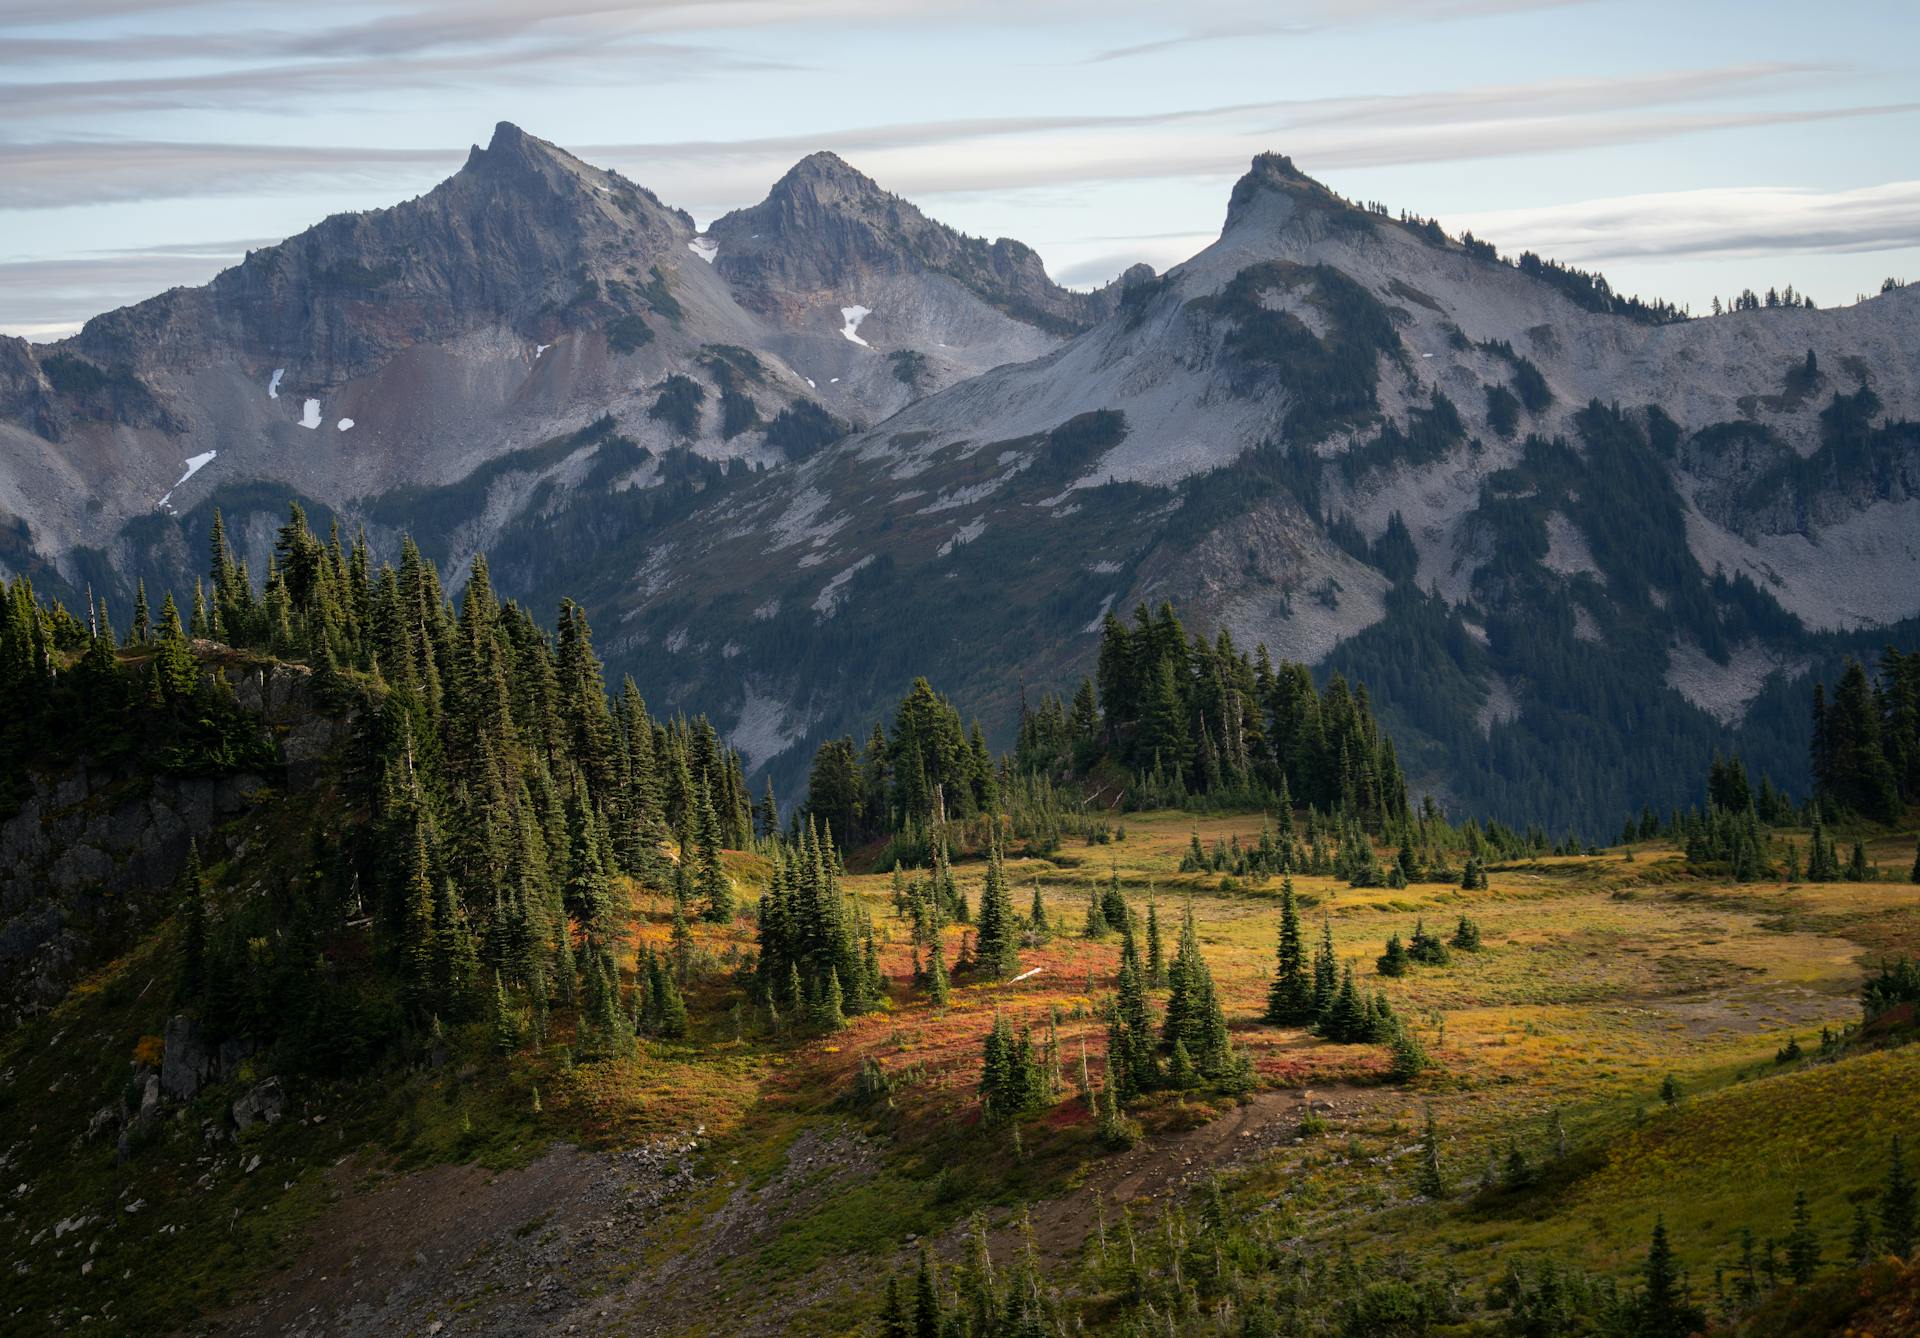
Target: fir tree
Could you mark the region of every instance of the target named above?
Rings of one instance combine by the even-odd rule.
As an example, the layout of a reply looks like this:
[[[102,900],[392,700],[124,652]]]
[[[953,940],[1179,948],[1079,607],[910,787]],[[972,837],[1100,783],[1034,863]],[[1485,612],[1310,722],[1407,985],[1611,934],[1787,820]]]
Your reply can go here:
[[[204,876],[196,841],[190,839],[187,859],[176,882],[178,913],[180,919],[178,960],[175,996],[183,1002],[199,999],[207,984],[208,924],[205,898]]]
[[[1646,1338],[1685,1338],[1705,1325],[1705,1316],[1686,1296],[1678,1264],[1672,1252],[1663,1218],[1656,1220],[1643,1270],[1643,1289],[1637,1300],[1635,1333]]]
[[[977,924],[978,928],[974,953],[976,970],[985,979],[1005,979],[1018,971],[1018,930],[997,837],[990,844]]]
[[[1146,935],[1147,940],[1146,983],[1150,988],[1159,988],[1166,984],[1166,968],[1156,902],[1150,899],[1147,918]]]
[[[941,944],[937,940],[931,945],[927,978],[928,1001],[937,1009],[944,1009],[948,1004],[950,996],[950,984]]]
[[[1785,1240],[1788,1274],[1796,1284],[1804,1285],[1812,1280],[1818,1269],[1820,1261],[1820,1251],[1818,1237],[1813,1227],[1805,1190],[1796,1190],[1792,1213],[1791,1226]]]
[[[1088,902],[1082,935],[1089,940],[1096,940],[1104,937],[1108,931],[1108,925],[1103,910],[1102,899],[1098,890],[1090,885],[1088,892]]]
[[[935,1262],[926,1243],[921,1243],[916,1277],[913,1319],[913,1338],[941,1338],[945,1330],[944,1312],[940,1296]]]
[[[1335,956],[1329,918],[1323,915],[1323,933],[1313,961],[1312,982],[1314,1018],[1323,1024],[1334,1006],[1339,989],[1339,970]]]
[[[1298,916],[1294,886],[1290,877],[1283,879],[1275,975],[1269,990],[1266,1019],[1280,1025],[1305,1025],[1317,1016],[1312,978],[1310,974]]]
[[[1400,977],[1406,975],[1408,968],[1408,953],[1397,933],[1389,937],[1384,954],[1377,959],[1376,970],[1381,976]]]
[[[1891,1140],[1888,1170],[1878,1204],[1879,1235],[1891,1253],[1905,1259],[1913,1250],[1916,1226],[1916,1187],[1906,1168],[1902,1140],[1896,1133]]]
[[[845,1029],[845,999],[837,968],[830,968],[825,987],[821,992],[814,1013],[814,1024],[820,1031],[833,1032]]]

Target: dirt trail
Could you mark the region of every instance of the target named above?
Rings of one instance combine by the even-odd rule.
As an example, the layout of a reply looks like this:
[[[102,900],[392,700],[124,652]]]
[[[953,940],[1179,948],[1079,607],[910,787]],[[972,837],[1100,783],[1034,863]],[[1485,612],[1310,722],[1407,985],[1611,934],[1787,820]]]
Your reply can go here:
[[[1171,1197],[1192,1189],[1208,1175],[1295,1140],[1299,1124],[1310,1107],[1334,1118],[1358,1112],[1367,1102],[1371,1090],[1346,1085],[1321,1088],[1268,1091],[1255,1094],[1246,1103],[1197,1128],[1144,1140],[1133,1148],[1098,1165],[1078,1191],[1032,1205],[1029,1210],[1038,1250],[1054,1261],[1076,1254],[1096,1225],[1099,1199],[1105,1199],[1111,1216],[1124,1204]],[[995,1248],[1013,1245],[1014,1231],[1010,1224],[996,1233]]]

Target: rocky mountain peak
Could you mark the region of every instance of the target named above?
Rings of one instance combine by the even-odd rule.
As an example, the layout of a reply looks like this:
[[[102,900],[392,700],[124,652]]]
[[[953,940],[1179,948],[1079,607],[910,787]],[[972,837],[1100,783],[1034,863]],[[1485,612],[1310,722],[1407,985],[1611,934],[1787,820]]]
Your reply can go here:
[[[1330,206],[1342,209],[1349,207],[1322,184],[1299,170],[1288,155],[1264,151],[1252,160],[1249,170],[1236,182],[1230,197],[1223,232],[1230,231],[1256,214],[1277,197],[1297,206],[1304,203],[1322,208]]]

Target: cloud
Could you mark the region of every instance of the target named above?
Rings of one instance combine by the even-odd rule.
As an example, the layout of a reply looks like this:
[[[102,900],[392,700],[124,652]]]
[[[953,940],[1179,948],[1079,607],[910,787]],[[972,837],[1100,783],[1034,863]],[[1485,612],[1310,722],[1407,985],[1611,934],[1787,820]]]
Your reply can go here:
[[[153,199],[269,193],[323,183],[334,185],[411,181],[457,169],[465,151],[450,149],[381,149],[122,140],[80,140],[22,144],[0,143],[0,209],[36,209]]]
[[[76,331],[85,317],[175,286],[205,283],[219,271],[239,262],[250,249],[273,243],[265,238],[154,246],[138,250],[95,252],[33,260],[0,262],[0,291],[10,295],[0,318],[0,332],[33,339],[57,338]]]
[[[510,77],[522,82],[623,83],[639,74],[660,81],[683,80],[718,71],[762,71],[791,68],[783,63],[744,57],[712,47],[662,42],[626,42],[611,50],[605,39],[583,36],[533,45],[414,57],[399,63],[386,56],[242,66],[207,72],[137,78],[117,77],[81,80],[19,81],[0,84],[0,111],[18,123],[111,114],[199,109],[227,111],[242,105],[293,116],[306,110],[299,97],[367,98],[395,92],[462,86]]]
[[[1301,36],[1337,26],[1351,26],[1388,21],[1445,21],[1584,4],[1592,0],[1348,0],[1344,3],[1263,4],[1247,22],[1203,25],[1176,35],[1102,50],[1089,57],[1086,63],[1102,63],[1153,55],[1184,47],[1247,38]]]
[[[1528,249],[1566,261],[1589,262],[1636,258],[1739,258],[1791,253],[1858,253],[1920,246],[1920,181],[1898,181],[1860,188],[1829,191],[1780,186],[1735,187],[1624,196],[1529,208],[1455,215],[1443,220],[1450,229],[1469,229],[1511,250]]]
[[[1649,141],[1717,130],[1894,114],[1915,109],[1910,103],[1725,112],[1689,110],[1685,105],[1833,82],[1837,72],[1815,65],[1770,63],[1658,72],[1618,79],[1567,79],[1377,96],[1278,100],[1114,114],[979,117],[883,124],[731,140],[702,139],[572,146],[583,158],[623,171],[702,216],[756,199],[794,160],[816,149],[831,147],[887,186],[909,195],[945,194],[1118,180],[1233,177],[1261,150],[1290,152],[1308,171],[1467,160]],[[0,209],[301,189],[328,183],[421,183],[423,172],[455,167],[464,150],[269,146],[240,144],[68,139],[38,144],[0,144]]]

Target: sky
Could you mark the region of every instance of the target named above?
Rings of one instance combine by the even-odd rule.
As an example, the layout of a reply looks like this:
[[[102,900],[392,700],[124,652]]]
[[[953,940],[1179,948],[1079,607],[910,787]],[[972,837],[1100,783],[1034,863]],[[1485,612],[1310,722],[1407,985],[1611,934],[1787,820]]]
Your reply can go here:
[[[1121,0],[350,0],[303,8],[232,0],[0,0],[0,331],[45,340],[72,332],[89,316],[214,272],[333,213],[384,206],[431,189],[504,119],[644,184],[703,223],[755,201],[800,156],[828,148],[935,217],[976,235],[1016,237],[1036,247],[1059,282],[1090,287],[1142,259],[1164,270],[1217,237],[1231,185],[1256,152],[1275,150],[1346,196],[1439,218],[1446,227],[1606,273],[1616,289],[1707,309],[1713,297],[1790,284],[1825,306],[1852,302],[1891,276],[1920,278],[1920,6],[1909,0],[1743,0],[1191,0],[1182,6]]]

